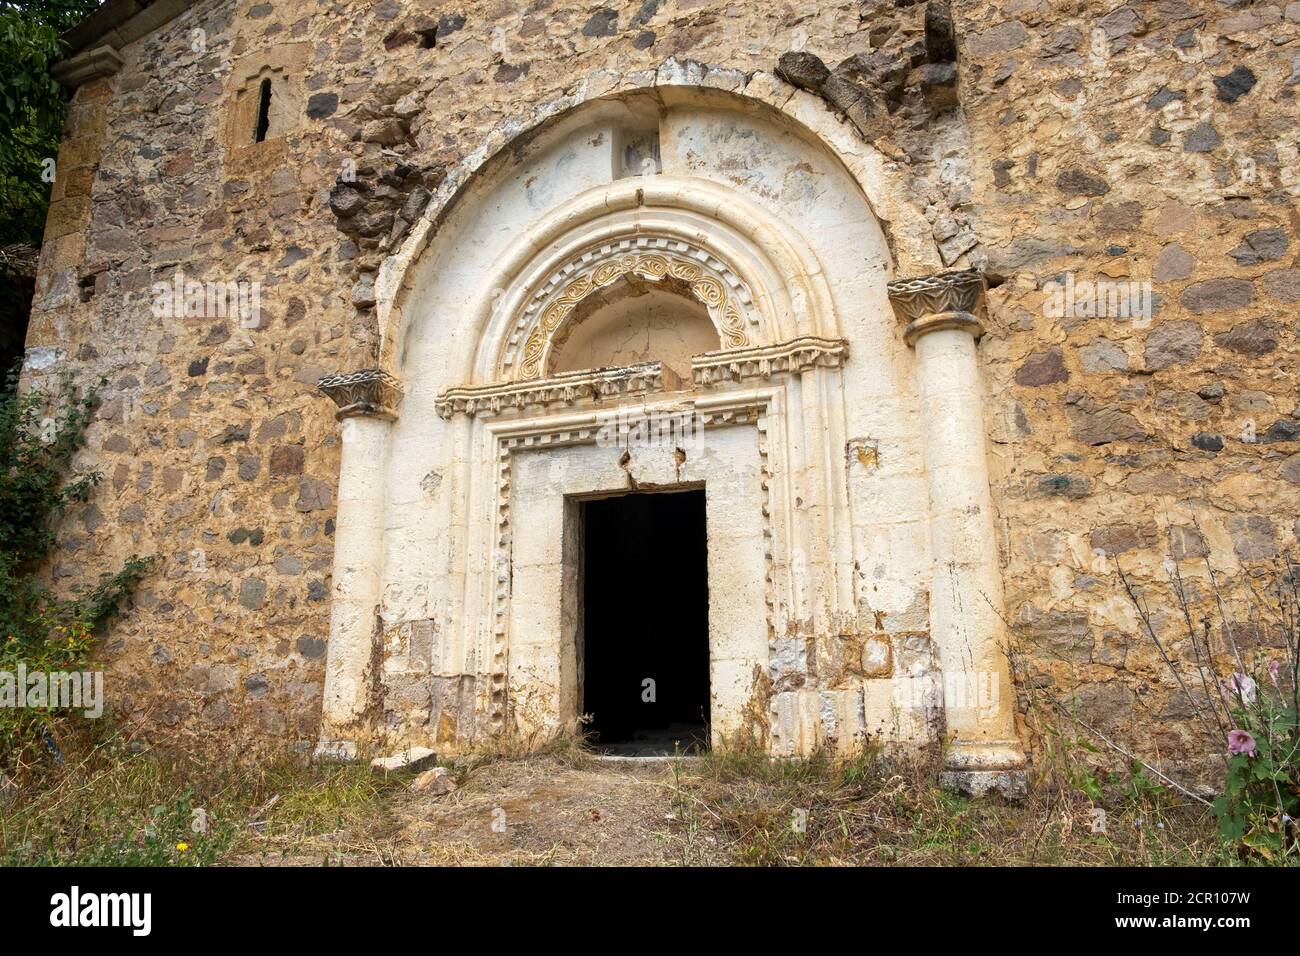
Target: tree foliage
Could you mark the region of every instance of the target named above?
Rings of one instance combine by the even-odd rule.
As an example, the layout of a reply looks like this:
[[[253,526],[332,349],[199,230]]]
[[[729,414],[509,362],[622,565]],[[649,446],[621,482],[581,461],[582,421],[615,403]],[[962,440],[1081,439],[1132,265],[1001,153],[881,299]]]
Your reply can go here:
[[[49,68],[66,54],[66,48],[59,35],[82,19],[98,5],[92,0],[0,0],[0,245],[13,243],[40,244],[50,186],[47,161],[56,158],[66,106],[66,94],[49,73]]]
[[[102,477],[98,472],[77,472],[72,463],[97,404],[94,389],[78,396],[65,376],[57,397],[39,390],[19,391],[17,369],[13,370],[0,393],[0,671],[12,672],[21,663],[30,671],[72,670],[84,663],[92,648],[94,632],[116,612],[119,604],[143,576],[154,559],[132,556],[116,574],[103,574],[97,586],[73,598],[56,597],[41,573],[55,544],[57,521],[71,504],[87,501]],[[50,713],[41,711],[5,710],[0,711],[0,768],[37,739],[49,740]]]

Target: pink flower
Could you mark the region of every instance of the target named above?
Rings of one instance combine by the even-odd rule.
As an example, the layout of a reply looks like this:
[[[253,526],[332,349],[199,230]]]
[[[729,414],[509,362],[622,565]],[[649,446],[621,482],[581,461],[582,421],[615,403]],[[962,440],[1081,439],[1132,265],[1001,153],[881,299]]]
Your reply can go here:
[[[1230,699],[1239,698],[1243,704],[1248,706],[1254,703],[1257,689],[1255,681],[1247,675],[1237,672],[1231,676],[1224,686],[1225,695]]]
[[[1245,731],[1233,728],[1228,734],[1228,749],[1230,754],[1245,754],[1252,757],[1256,755],[1256,743],[1252,735]]]
[[[1270,682],[1276,687],[1279,686],[1279,674],[1282,663],[1280,659],[1274,659],[1268,664],[1267,671]]]

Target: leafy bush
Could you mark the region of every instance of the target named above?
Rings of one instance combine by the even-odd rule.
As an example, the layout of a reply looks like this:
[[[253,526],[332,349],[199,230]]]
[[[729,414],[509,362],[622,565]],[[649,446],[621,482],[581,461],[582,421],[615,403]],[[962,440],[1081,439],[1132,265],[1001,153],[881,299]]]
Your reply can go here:
[[[1300,690],[1300,567],[1287,555],[1276,566],[1245,577],[1250,600],[1232,610],[1214,570],[1206,560],[1206,581],[1211,598],[1210,611],[1196,623],[1197,609],[1176,562],[1170,560],[1167,566],[1191,660],[1177,660],[1171,647],[1159,638],[1145,599],[1121,569],[1120,578],[1148,638],[1152,641],[1195,716],[1204,738],[1225,763],[1222,792],[1210,803],[1222,837],[1244,857],[1293,862],[1300,858]]]
[[[73,473],[72,458],[82,444],[97,399],[94,388],[79,397],[65,376],[57,398],[39,390],[19,392],[17,370],[13,370],[0,393],[0,499],[0,670],[12,673],[23,663],[29,673],[80,670],[89,658],[95,633],[115,612],[120,602],[143,576],[153,559],[132,556],[116,574],[103,574],[97,587],[71,598],[57,598],[40,572],[55,542],[57,520],[73,502],[86,502],[102,476],[96,472]],[[0,709],[0,768],[11,767],[38,744],[57,753],[50,710],[17,707]]]
[[[1170,753],[1148,760],[1110,728],[1091,725],[1080,712],[1079,698],[1062,700],[1052,692],[1053,681],[1031,671],[1022,652],[1008,653],[1017,683],[1025,695],[1027,724],[1035,738],[1039,784],[1047,782],[1063,802],[1083,798],[1085,812],[1105,817],[1121,807],[1169,810],[1176,804],[1204,814],[1218,841],[1216,857],[1219,862],[1300,864],[1300,723],[1296,677],[1300,675],[1300,566],[1287,554],[1269,566],[1246,568],[1228,583],[1207,557],[1193,575],[1170,556],[1164,563],[1169,588],[1138,584],[1122,566],[1116,567],[1123,594],[1135,612],[1141,639],[1154,649],[1169,676],[1174,699],[1166,704],[1169,713],[1190,715],[1180,729],[1188,731],[1191,750],[1173,761]]]
[[[1284,658],[1274,656],[1260,673],[1235,672],[1223,689],[1229,727],[1226,733],[1229,755],[1224,791],[1212,804],[1223,836],[1270,860],[1296,853],[1300,848],[1300,765],[1296,758],[1300,747],[1300,723],[1296,687],[1295,653],[1283,672]]]

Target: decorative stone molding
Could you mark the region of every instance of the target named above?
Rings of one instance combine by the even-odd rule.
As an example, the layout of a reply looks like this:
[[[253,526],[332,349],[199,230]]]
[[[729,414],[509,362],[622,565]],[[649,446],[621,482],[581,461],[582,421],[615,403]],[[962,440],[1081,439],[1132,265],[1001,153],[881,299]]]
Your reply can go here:
[[[701,90],[779,114],[822,143],[848,170],[880,219],[890,223],[898,269],[915,272],[943,266],[932,229],[897,163],[863,140],[855,127],[833,111],[816,95],[799,90],[764,70],[748,73],[736,69],[669,57],[656,68],[621,72],[602,67],[578,79],[567,93],[538,102],[520,102],[517,112],[502,119],[464,161],[451,168],[435,191],[420,221],[411,229],[400,250],[385,261],[376,286],[381,291],[377,319],[386,338],[394,336],[389,323],[400,321],[408,270],[472,183],[484,177],[486,166],[512,154],[511,142],[533,135],[556,122],[561,115],[590,103],[652,91],[657,98],[679,99]]]
[[[959,329],[970,333],[976,341],[983,335],[984,329],[983,325],[973,314],[963,311],[955,311],[928,315],[909,323],[904,332],[904,336],[907,343],[914,346],[917,339],[927,333],[947,329]]]
[[[336,418],[341,419],[352,416],[372,416],[384,418],[394,418],[402,396],[401,384],[391,374],[381,369],[367,369],[348,373],[336,374],[324,377],[318,382],[318,387],[333,400],[338,407]]]
[[[116,74],[120,69],[124,61],[116,49],[108,45],[102,45],[78,54],[53,66],[51,72],[55,79],[68,88],[74,89],[96,79]]]
[[[620,367],[570,372],[530,381],[496,383],[480,386],[461,386],[443,391],[435,404],[440,418],[449,419],[456,414],[491,416],[507,409],[569,405],[678,389],[682,383],[672,371],[656,361]],[[692,358],[693,383],[706,387],[725,381],[739,382],[787,373],[799,374],[813,367],[839,368],[847,358],[849,345],[843,340],[807,336],[774,345],[710,352]]]
[[[692,375],[696,385],[709,386],[721,381],[741,381],[758,378],[766,380],[779,373],[801,373],[814,367],[839,368],[848,357],[848,344],[845,340],[805,336],[784,343],[733,350],[706,353],[692,358]]]
[[[982,274],[973,269],[942,272],[934,275],[892,281],[887,284],[889,297],[897,318],[908,323],[905,336],[910,345],[920,334],[945,328],[964,328],[978,338],[983,332],[983,327],[977,316],[982,307],[986,285]]]
[[[650,236],[637,236],[602,245],[584,253],[553,274],[543,287],[534,294],[514,325],[502,364],[506,377],[524,380],[543,377],[554,343],[563,337],[565,322],[583,300],[627,274],[652,281],[676,280],[687,285],[692,295],[706,307],[725,348],[744,348],[750,342],[746,326],[756,324],[750,292],[731,268],[703,249],[680,240]]]
[[[493,621],[489,654],[491,662],[488,677],[488,725],[491,733],[500,733],[507,728],[509,716],[509,624],[511,600],[513,538],[512,519],[514,469],[511,461],[516,453],[593,444],[599,441],[603,426],[595,415],[572,419],[566,423],[544,422],[496,433],[496,498],[493,566],[496,570],[491,604]],[[697,416],[706,429],[737,426],[754,426],[757,432],[760,473],[762,529],[765,559],[764,598],[768,642],[774,640],[776,599],[773,561],[772,472],[768,420],[775,394],[757,391],[733,397],[722,395],[680,405],[664,406],[674,413]]]
[[[59,82],[72,89],[93,80],[116,73],[123,62],[117,51],[147,36],[195,4],[195,0],[108,0],[63,35],[70,58],[53,65],[50,72]]]
[[[677,387],[680,383],[676,375],[656,361],[615,368],[575,371],[529,382],[514,382],[452,388],[445,391],[437,399],[436,408],[440,417],[448,419],[458,412],[469,416],[498,414],[504,409],[534,406],[569,405],[586,400],[597,402],[605,399],[637,395]]]

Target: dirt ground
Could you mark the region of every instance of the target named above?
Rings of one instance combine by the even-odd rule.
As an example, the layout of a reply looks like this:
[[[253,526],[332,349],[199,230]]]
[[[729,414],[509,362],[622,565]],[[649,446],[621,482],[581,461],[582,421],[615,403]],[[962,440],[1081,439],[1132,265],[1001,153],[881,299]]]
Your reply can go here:
[[[286,794],[286,800],[247,827],[234,847],[215,862],[240,865],[521,865],[525,866],[876,865],[1164,865],[1220,862],[1212,824],[1204,810],[1157,790],[1111,794],[1104,832],[1091,827],[1097,811],[1079,793],[1041,785],[1028,801],[1010,804],[995,798],[968,800],[937,789],[933,768],[892,766],[865,758],[846,764],[710,756],[677,761],[614,761],[573,752],[457,763],[449,772],[457,787],[449,794],[411,791],[412,774],[370,775],[364,766],[341,772],[328,783]]]
[[[556,757],[522,761],[501,761],[459,772],[461,785],[445,796],[398,790],[370,814],[361,815],[340,829],[304,836],[292,832],[256,840],[225,861],[234,864],[291,865],[348,864],[429,865],[709,865],[729,862],[724,838],[699,824],[699,802],[679,787],[678,776],[690,770],[670,763],[622,762],[588,759],[577,763]]]
[[[292,754],[243,754],[232,763],[108,744],[95,746],[44,775],[31,771],[0,806],[0,865],[192,866],[223,865],[673,866],[738,865],[772,866],[1207,865],[1239,862],[1226,852],[1205,804],[1134,773],[1095,774],[1065,750],[1033,776],[1027,800],[970,799],[939,789],[937,754],[904,759],[865,753],[844,761],[826,753],[793,762],[742,750],[711,751],[685,760],[611,761],[572,740],[542,752],[485,751],[441,761],[448,793],[416,787],[416,771],[378,772],[367,762],[307,762]]]

